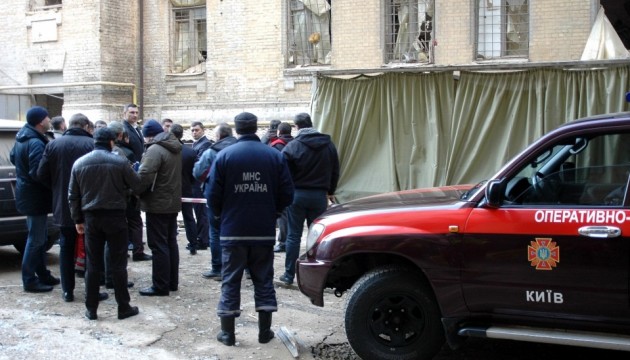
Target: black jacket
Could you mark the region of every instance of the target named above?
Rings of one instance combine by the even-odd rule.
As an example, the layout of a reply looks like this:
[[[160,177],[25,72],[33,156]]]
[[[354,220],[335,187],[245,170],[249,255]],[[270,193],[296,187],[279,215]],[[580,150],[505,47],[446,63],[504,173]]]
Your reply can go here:
[[[37,179],[37,171],[46,145],[49,141],[46,135],[39,132],[29,124],[25,124],[19,131],[16,136],[16,142],[10,153],[10,160],[16,169],[16,209],[23,215],[44,215],[52,212],[52,191]]]
[[[193,169],[195,162],[196,158],[196,154],[192,147],[187,144],[182,144],[182,197],[193,197],[192,186],[200,186],[199,182],[193,177]]]
[[[127,199],[129,191],[140,192],[141,188],[140,177],[133,170],[125,159],[109,150],[97,145],[93,151],[79,158],[73,166],[70,180],[68,198],[71,216],[75,224],[84,223],[84,211],[120,210],[123,214],[127,206]]]
[[[134,155],[134,161],[131,162],[141,161],[144,150],[144,140],[143,136],[139,132],[139,130],[131,125],[127,121],[123,120],[122,122],[125,127],[129,137],[129,142],[128,147],[133,151]]]
[[[313,131],[303,132],[298,134],[295,139],[286,145],[282,152],[287,160],[292,178],[294,183],[295,189],[319,189],[327,191],[328,196],[335,193],[339,177],[339,161],[337,151],[329,135]]]
[[[68,188],[73,164],[77,159],[93,150],[94,146],[94,142],[91,134],[81,128],[69,128],[64,135],[49,143],[46,147],[38,169],[38,176],[39,180],[52,190],[53,196],[52,202],[53,204],[54,224],[58,226],[74,226],[74,222],[71,217],[68,201]]]

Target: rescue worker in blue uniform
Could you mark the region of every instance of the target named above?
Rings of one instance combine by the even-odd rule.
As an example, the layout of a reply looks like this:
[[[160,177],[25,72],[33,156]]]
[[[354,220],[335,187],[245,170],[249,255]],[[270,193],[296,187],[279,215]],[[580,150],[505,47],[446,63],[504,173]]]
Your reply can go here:
[[[262,143],[257,135],[257,117],[253,114],[244,112],[234,117],[235,129],[239,137],[237,142],[221,151],[216,158],[210,174],[210,204],[214,221],[220,223],[220,241],[222,249],[222,288],[217,313],[221,320],[221,329],[216,339],[227,346],[233,346],[235,342],[234,326],[236,317],[240,316],[241,297],[240,293],[242,276],[245,268],[249,268],[254,287],[255,309],[258,313],[259,334],[258,339],[259,343],[268,343],[275,335],[271,329],[272,313],[277,311],[277,303],[273,280],[273,249],[276,231],[275,227],[277,216],[292,202],[294,189],[287,163],[280,152]]]

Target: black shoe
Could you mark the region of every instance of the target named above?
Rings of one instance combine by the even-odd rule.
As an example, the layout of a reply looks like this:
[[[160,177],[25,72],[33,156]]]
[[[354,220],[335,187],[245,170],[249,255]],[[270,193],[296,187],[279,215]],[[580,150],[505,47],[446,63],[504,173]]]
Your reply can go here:
[[[281,252],[285,252],[286,250],[286,245],[282,243],[277,243],[279,244],[275,245],[273,251],[277,253]]]
[[[219,281],[223,280],[222,279],[221,271],[219,271],[211,269],[211,270],[203,272],[201,276],[207,279],[213,279]]]
[[[279,281],[280,281],[286,285],[292,285],[293,283],[293,279],[289,278],[286,274],[282,274],[284,275],[280,276]]]
[[[107,282],[105,285],[106,289],[113,289],[114,287],[113,283]],[[127,286],[128,288],[132,288],[135,284],[133,282],[129,281],[128,280]]]
[[[108,299],[109,297],[108,293],[104,292],[100,292],[102,293],[99,293],[98,298],[99,301],[103,301]]]
[[[34,284],[29,286],[24,286],[24,290],[25,292],[36,293],[48,292],[53,290],[53,286],[49,285],[46,285],[40,282],[38,282]]]
[[[196,255],[197,253],[196,247],[195,249],[194,247],[189,249],[188,249],[190,253],[190,255]]]
[[[141,254],[134,254],[132,257],[133,261],[145,261],[152,260],[152,256],[144,253],[139,253]]]
[[[208,245],[199,245],[197,249],[200,250],[206,250],[208,249]]]
[[[86,318],[89,320],[97,320],[98,318],[96,310],[91,310],[87,309],[85,313]]]
[[[152,286],[147,288],[139,290],[139,294],[142,296],[169,296],[169,292],[168,291],[164,291],[158,290]]]
[[[175,292],[178,291],[178,286],[170,286],[169,289],[171,292]]]
[[[138,307],[135,306],[131,306],[133,307],[129,307],[127,310],[121,311],[119,309],[118,314],[118,319],[121,320],[134,316],[140,313]]]
[[[72,302],[74,301],[74,297],[73,292],[64,292],[62,295],[63,300],[66,302]]]
[[[45,285],[54,286],[60,284],[60,279],[55,277],[51,275],[50,275],[47,277],[42,279],[42,278],[39,279],[40,283],[44,284]]]

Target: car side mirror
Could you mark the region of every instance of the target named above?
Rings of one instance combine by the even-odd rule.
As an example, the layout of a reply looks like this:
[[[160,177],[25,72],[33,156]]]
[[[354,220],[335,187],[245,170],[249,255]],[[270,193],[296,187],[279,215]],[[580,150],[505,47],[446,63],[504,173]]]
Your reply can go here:
[[[494,208],[498,208],[501,204],[503,196],[504,190],[504,185],[503,181],[499,180],[490,180],[487,185],[485,190],[486,204],[489,207]]]

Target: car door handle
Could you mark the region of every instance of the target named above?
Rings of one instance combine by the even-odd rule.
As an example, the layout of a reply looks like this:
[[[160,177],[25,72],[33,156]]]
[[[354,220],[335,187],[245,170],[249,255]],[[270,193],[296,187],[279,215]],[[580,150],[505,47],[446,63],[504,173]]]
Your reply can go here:
[[[621,235],[621,231],[619,228],[610,226],[585,226],[578,229],[580,235],[596,238],[610,238],[617,237]]]

